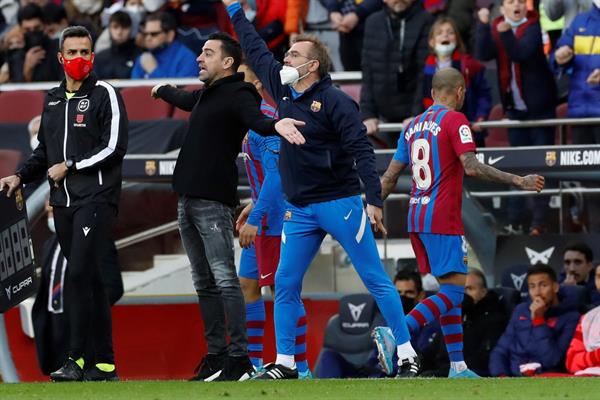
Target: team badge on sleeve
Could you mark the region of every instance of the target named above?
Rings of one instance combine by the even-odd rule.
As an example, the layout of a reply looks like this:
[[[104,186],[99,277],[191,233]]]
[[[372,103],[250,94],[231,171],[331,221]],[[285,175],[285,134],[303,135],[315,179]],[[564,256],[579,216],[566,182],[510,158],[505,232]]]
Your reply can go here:
[[[470,130],[469,126],[465,125],[461,125],[459,129],[459,133],[461,142],[464,144],[473,142],[471,130]]]

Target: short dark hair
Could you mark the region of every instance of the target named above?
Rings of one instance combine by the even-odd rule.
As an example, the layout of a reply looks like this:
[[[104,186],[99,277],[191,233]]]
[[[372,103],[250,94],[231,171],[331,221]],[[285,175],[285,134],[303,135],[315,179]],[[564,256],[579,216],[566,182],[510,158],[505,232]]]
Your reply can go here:
[[[54,3],[49,2],[44,6],[42,10],[44,23],[48,24],[59,23],[67,18],[67,14],[65,9],[62,5],[58,5]]]
[[[89,31],[85,27],[81,26],[71,26],[66,28],[61,32],[59,40],[59,48],[62,52],[65,39],[72,37],[87,37],[89,40],[91,45],[93,46],[93,42],[92,37]]]
[[[232,57],[234,61],[233,66],[233,72],[237,71],[243,59],[242,49],[238,41],[234,39],[231,35],[223,32],[216,32],[209,35],[207,40],[217,40],[221,42],[221,49],[224,55],[228,57]]]
[[[592,262],[594,257],[593,252],[593,251],[586,243],[582,242],[573,242],[568,244],[567,245],[563,251],[563,255],[568,251],[576,251],[584,254],[585,258],[587,262]]]
[[[330,70],[332,65],[332,61],[330,53],[328,48],[324,42],[317,37],[313,35],[305,34],[300,34],[295,38],[294,43],[303,41],[310,42],[312,45],[309,55],[312,58],[319,61],[319,66],[318,73],[320,78],[324,77],[328,74]]]
[[[418,294],[423,291],[423,286],[421,277],[419,273],[415,271],[403,269],[396,273],[394,279],[394,283],[397,281],[414,281],[417,293]]]
[[[468,270],[468,274],[471,274],[476,276],[480,278],[483,286],[486,290],[488,288],[487,285],[487,281],[485,276],[481,270],[474,268],[469,268]]]
[[[130,15],[126,12],[119,10],[118,10],[111,15],[109,19],[109,25],[113,23],[114,23],[119,26],[125,28],[130,28],[132,25],[132,20]]]
[[[546,274],[550,278],[552,282],[557,282],[557,276],[555,271],[549,265],[541,263],[539,263],[535,265],[530,267],[527,272],[526,279],[528,282],[529,277],[535,275],[542,274]]]
[[[23,7],[18,11],[17,18],[19,24],[22,24],[23,21],[28,20],[38,19],[43,22],[44,22],[43,12],[40,6],[34,3],[30,3]]]
[[[143,23],[144,26],[147,22],[154,21],[159,21],[161,25],[161,30],[165,32],[176,31],[178,26],[177,21],[174,16],[170,13],[166,12],[159,12],[148,15],[144,20]]]

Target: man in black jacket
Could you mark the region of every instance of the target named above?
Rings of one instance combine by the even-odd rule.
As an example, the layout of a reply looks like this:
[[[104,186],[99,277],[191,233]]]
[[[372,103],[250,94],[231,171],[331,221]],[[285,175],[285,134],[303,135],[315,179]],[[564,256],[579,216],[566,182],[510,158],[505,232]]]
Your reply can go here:
[[[68,357],[61,368],[50,375],[53,381],[106,380],[117,380],[112,345],[112,333],[110,307],[102,282],[99,267],[105,246],[110,237],[112,223],[116,217],[121,188],[122,161],[127,149],[127,118],[121,97],[107,82],[99,81],[91,71],[93,61],[91,34],[82,26],[65,28],[61,35],[59,61],[64,66],[65,78],[60,86],[49,91],[45,99],[41,125],[38,135],[39,144],[16,174],[0,180],[0,191],[7,187],[9,196],[21,183],[32,182],[46,174],[51,188],[50,203],[54,209],[56,233],[69,263],[65,286],[65,300],[68,304],[68,318],[70,326]],[[84,377],[84,357],[95,359],[96,365],[87,368]],[[84,354],[90,340],[96,355]]]
[[[135,40],[131,36],[132,24],[132,20],[129,14],[124,11],[116,11],[110,16],[109,23],[109,32],[111,44],[110,48],[101,51],[96,54],[96,66],[95,71],[99,79],[129,79],[131,75],[131,71],[136,59],[143,51],[135,44]]]
[[[217,33],[210,35],[197,60],[201,69],[200,76],[206,87],[192,93],[177,89],[169,85],[157,85],[152,90],[152,95],[191,113],[189,123],[189,129],[179,155],[173,176],[173,188],[179,194],[178,217],[182,241],[191,263],[193,283],[198,295],[200,307],[204,322],[208,353],[201,363],[199,371],[193,380],[245,380],[252,376],[254,369],[248,357],[245,321],[245,305],[234,262],[233,225],[233,211],[238,202],[236,193],[238,178],[236,161],[245,135],[249,128],[263,135],[280,134],[293,142],[302,143],[299,133],[293,125],[302,123],[290,119],[274,120],[262,115],[260,108],[261,97],[252,84],[244,83],[244,75],[236,72],[241,62],[242,52],[239,44],[227,34]],[[230,339],[229,346],[226,341],[226,332]]]
[[[392,122],[402,122],[407,118],[418,115],[422,110],[421,85],[425,59],[429,51],[427,42],[432,20],[431,15],[423,10],[419,0],[384,0],[385,5],[383,9],[370,15],[366,20],[365,27],[362,60],[363,83],[361,91],[360,106],[362,117],[367,128],[367,134],[372,135],[378,132],[379,121]],[[389,137],[384,138],[391,147],[395,147],[396,138]]]

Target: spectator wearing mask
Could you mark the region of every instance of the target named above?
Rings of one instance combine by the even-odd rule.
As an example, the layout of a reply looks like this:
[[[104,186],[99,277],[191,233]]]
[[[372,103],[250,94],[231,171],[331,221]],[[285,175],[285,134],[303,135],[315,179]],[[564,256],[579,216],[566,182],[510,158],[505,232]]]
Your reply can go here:
[[[578,324],[573,338],[567,351],[566,365],[568,371],[577,375],[600,375],[600,304],[588,312],[583,316]],[[600,264],[595,269],[595,284],[596,292],[600,294]]]
[[[110,16],[109,23],[109,29],[111,44],[110,48],[102,51],[96,54],[96,73],[99,79],[129,79],[136,59],[142,52],[140,48],[136,46],[135,41],[131,36],[132,20],[129,14],[124,11],[117,11]]]
[[[144,43],[146,51],[137,58],[131,74],[131,79],[158,78],[189,77],[196,77],[200,74],[194,53],[176,39],[176,35],[177,23],[173,16],[164,12],[160,12],[147,16],[143,28]]]
[[[464,113],[470,122],[479,122],[485,120],[489,114],[492,104],[491,89],[485,77],[485,66],[466,53],[466,48],[454,21],[448,17],[439,17],[432,26],[429,35],[429,45],[432,52],[425,61],[423,92],[423,108],[429,108],[433,103],[431,96],[432,82],[433,76],[437,70],[449,67],[454,68],[462,73],[465,79],[466,87],[466,93],[463,107],[460,111]],[[484,147],[486,132],[474,125],[472,129],[475,133],[475,144],[479,147]]]
[[[401,122],[411,116],[419,114],[422,110],[422,87],[424,63],[428,53],[428,36],[432,21],[431,15],[424,11],[419,1],[411,0],[385,0],[384,8],[368,17],[365,26],[362,60],[363,81],[360,98],[360,107],[367,134],[372,135],[377,134],[379,122]],[[385,140],[389,146],[395,147],[397,137],[386,136]]]
[[[502,15],[490,22],[489,9],[483,8],[478,12],[480,23],[477,29],[476,57],[485,61],[496,59],[499,77],[499,90],[503,107],[508,117],[513,120],[554,119],[557,93],[555,81],[544,54],[539,15],[534,11],[527,11],[526,0],[503,0],[500,8]],[[554,127],[539,127],[535,128],[508,128],[509,142],[511,146],[554,145]],[[507,233],[521,233],[521,221],[527,217],[523,198],[511,197],[508,203],[508,215],[510,225],[506,227]],[[548,208],[548,197],[536,196],[534,200],[533,215],[530,227],[530,234],[540,234],[543,230],[544,221]]]
[[[104,0],[64,0],[63,4],[67,13],[68,19],[72,25],[78,25],[85,26],[92,34],[93,39],[97,37],[101,32],[102,28],[101,19],[101,14],[104,7]]]
[[[63,75],[61,67],[56,56],[58,52],[58,41],[50,39],[44,32],[45,28],[42,9],[37,4],[30,4],[20,9],[18,15],[19,26],[24,35],[25,43],[24,48],[11,52],[8,60],[10,81],[19,82],[57,81],[61,79]]]
[[[60,33],[66,28],[70,25],[68,20],[66,11],[62,5],[58,5],[54,3],[47,3],[42,9],[44,19],[45,27],[45,31],[46,35],[52,39],[59,39]]]
[[[564,358],[579,319],[579,313],[562,304],[558,294],[559,286],[554,270],[546,264],[537,264],[529,269],[527,276],[527,281],[530,299],[518,305],[515,309],[507,327],[490,356],[489,368],[492,376],[530,376],[549,371],[560,371],[564,369]]]
[[[364,24],[367,17],[382,8],[382,0],[327,0],[327,6],[332,27],[339,32],[339,50],[342,63],[346,71],[357,71],[361,70],[361,61],[364,31]]]
[[[600,303],[600,293],[596,290],[595,273],[593,266],[593,251],[588,245],[582,242],[568,244],[563,251],[563,263],[564,267],[559,276],[559,282],[564,285],[578,285],[586,287],[589,296],[588,300],[593,304]]]

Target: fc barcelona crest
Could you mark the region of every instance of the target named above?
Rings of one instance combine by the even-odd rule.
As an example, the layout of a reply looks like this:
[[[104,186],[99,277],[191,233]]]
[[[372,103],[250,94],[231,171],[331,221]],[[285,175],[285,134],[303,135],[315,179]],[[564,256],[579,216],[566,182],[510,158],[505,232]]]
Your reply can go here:
[[[288,210],[289,211],[286,211],[284,215],[284,219],[285,221],[289,221],[290,220],[292,216],[292,212]]]
[[[556,163],[557,158],[556,151],[547,151],[546,154],[545,161],[547,166],[551,167],[555,165]]]
[[[317,101],[313,101],[311,105],[311,111],[316,113],[320,111],[322,106],[322,103]]]
[[[152,160],[148,160],[150,161],[146,161],[145,166],[145,172],[148,176],[152,176],[156,174],[157,170],[157,168],[156,161]]]
[[[18,211],[23,211],[24,201],[21,189],[20,188],[15,191],[15,197],[16,207]]]

